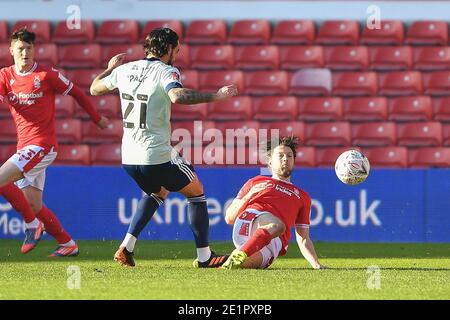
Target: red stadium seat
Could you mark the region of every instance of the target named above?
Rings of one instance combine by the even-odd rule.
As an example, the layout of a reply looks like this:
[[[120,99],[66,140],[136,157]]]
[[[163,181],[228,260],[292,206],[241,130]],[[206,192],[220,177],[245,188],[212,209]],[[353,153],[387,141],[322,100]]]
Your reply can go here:
[[[323,47],[319,46],[279,46],[280,54],[280,63],[281,69],[296,71],[303,68],[320,68],[324,66],[324,60]]]
[[[442,135],[443,139],[442,144],[444,146],[450,146],[450,124],[443,124],[442,127]]]
[[[355,98],[350,98],[345,100],[344,109],[344,119],[352,121],[383,121],[387,119],[387,99],[384,97],[359,97]]]
[[[58,65],[58,49],[56,45],[54,44],[39,44],[41,45],[36,45],[35,52],[35,59],[39,64],[53,67]]]
[[[426,148],[410,149],[408,155],[409,163],[409,167],[441,167],[446,168],[450,167],[450,148],[436,147],[438,148]]]
[[[102,129],[98,128],[96,124],[91,121],[86,121],[82,123],[82,139],[83,143],[88,143],[92,144],[99,143],[118,143],[121,141],[123,133],[123,120],[115,120],[111,119],[109,125],[106,129]]]
[[[367,25],[364,27],[361,38],[360,42],[363,44],[372,45],[399,45],[403,43],[404,37],[404,26],[402,21],[396,20],[380,20],[380,28],[375,28],[369,29]]]
[[[299,102],[299,119],[306,121],[334,121],[341,120],[343,112],[343,103],[342,98],[338,97],[311,97],[309,98],[301,99]]]
[[[297,150],[295,161],[295,165],[300,168],[305,167],[314,167],[316,164],[316,159],[315,148],[313,147],[298,147]]]
[[[9,42],[9,39],[8,34],[9,36],[8,29],[8,25],[6,21],[0,21],[0,43],[5,43]]]
[[[450,95],[450,71],[440,71],[438,72],[434,72],[426,74],[424,73],[423,75],[424,93],[428,95],[437,96],[446,95]]]
[[[199,87],[199,75],[198,71],[194,70],[183,70],[181,73],[181,81],[183,85],[183,87],[193,89],[198,89]]]
[[[59,145],[58,155],[55,161],[55,165],[69,165],[73,166],[82,165],[90,165],[90,149],[88,145],[82,144],[77,145]]]
[[[309,20],[282,20],[277,23],[274,30],[271,40],[271,42],[278,45],[295,44],[310,44],[314,42],[315,36],[315,26],[313,21]]]
[[[253,99],[253,104],[254,114],[253,119],[261,121],[281,121],[296,120],[298,111],[297,102],[297,98],[292,96],[268,96],[266,97],[258,97]]]
[[[75,70],[64,72],[66,73],[63,72],[73,83],[77,85],[83,90],[89,93],[89,89],[92,82],[98,74],[102,73],[105,70],[101,69],[78,69],[80,70]]]
[[[409,26],[405,43],[409,44],[418,45],[447,45],[448,39],[448,26],[446,21],[416,21]]]
[[[191,67],[197,69],[232,69],[234,65],[234,51],[233,46],[229,45],[209,45],[205,46],[192,46],[190,49]]]
[[[173,65],[179,69],[185,70],[190,68],[191,66],[190,49],[189,45],[185,44],[184,45],[180,45],[180,50],[177,55],[173,63]]]
[[[11,34],[16,31],[24,27],[26,27],[28,31],[35,33],[36,37],[35,42],[38,43],[48,43],[52,41],[50,41],[51,35],[51,26],[50,21],[44,20],[21,20],[17,21],[11,29]]]
[[[52,42],[59,44],[71,44],[90,43],[94,41],[95,35],[95,24],[93,20],[81,20],[79,26],[80,27],[72,27],[69,29],[67,25],[67,21],[61,21],[56,24],[56,27],[52,38]]]
[[[139,39],[139,26],[137,21],[133,20],[106,20],[101,23],[98,30],[96,41],[103,44],[112,43],[137,43]]]
[[[406,147],[390,146],[388,147],[379,147],[367,149],[364,150],[364,154],[369,160],[371,168],[377,167],[388,168],[406,168],[408,163],[408,150]]]
[[[169,28],[175,32],[176,32],[179,37],[180,41],[183,39],[184,34],[184,30],[182,22],[178,20],[152,20],[154,21],[149,21],[145,24],[143,29],[141,33],[139,43],[143,43],[148,34],[153,30],[157,28]]]
[[[320,123],[314,123],[306,125],[306,145],[321,146],[346,146],[350,145],[351,139],[351,130],[350,123],[346,122],[334,122],[330,123],[328,122],[324,123],[322,122]]]
[[[17,144],[1,144],[0,147],[0,163],[2,163],[2,164],[8,160],[11,156],[15,154],[17,150],[16,145]]]
[[[102,144],[104,145],[91,146],[90,150],[91,162],[92,165],[103,166],[117,166],[121,165],[121,144]]]
[[[0,43],[0,68],[6,67],[11,65],[14,64],[13,58],[12,57],[10,53],[10,45],[5,43],[5,44]]]
[[[389,100],[389,108],[388,110],[389,114],[388,119],[395,121],[427,121],[432,120],[433,113],[432,108],[432,102],[430,96],[412,96],[410,97],[402,97],[394,98]]]
[[[142,45],[136,44],[117,44],[115,45],[108,45],[110,46],[105,45],[101,47],[101,61],[100,65],[105,68],[106,68],[110,59],[116,55],[122,53],[126,53],[125,62],[131,62],[129,61],[139,60],[144,58],[144,54]]]
[[[81,120],[77,119],[57,119],[55,122],[55,130],[57,137],[59,143],[65,143],[76,144],[81,142],[82,130],[81,124]]]
[[[332,90],[332,75],[329,69],[304,69],[296,72],[290,77],[288,93],[296,95],[330,95]]]
[[[320,26],[318,35],[315,43],[326,44],[356,44],[359,39],[359,24],[357,21],[349,20],[332,20],[323,22]]]
[[[192,145],[195,141],[195,143],[206,144],[210,142],[209,138],[204,134],[208,132],[212,134],[215,129],[215,123],[212,121],[175,121],[171,123],[172,134],[171,139],[173,145]]]
[[[315,148],[316,162],[316,166],[319,167],[334,167],[337,159],[343,152],[350,150],[359,150],[359,147],[355,147],[351,146],[353,147],[337,147],[319,148]]]
[[[268,44],[270,40],[271,34],[271,26],[269,21],[265,20],[241,20],[233,23],[229,36],[228,41],[229,43],[238,44]]]
[[[288,80],[287,73],[283,71],[256,71],[245,73],[244,77],[245,83],[245,89],[243,93],[253,95],[282,95],[287,93],[288,87]]]
[[[374,72],[347,72],[345,73],[333,73],[333,94],[337,95],[350,96],[356,96],[367,95],[371,96],[377,94],[377,74]]]
[[[14,121],[11,119],[7,119],[5,120],[0,120],[0,143],[16,143],[16,127]]]
[[[235,53],[235,68],[239,69],[248,70],[262,70],[279,69],[279,51],[277,46],[271,45],[259,45],[257,46],[236,46],[234,51]]]
[[[216,122],[215,127],[220,130],[224,138],[225,143],[227,146],[234,145],[240,146],[245,144],[246,145],[253,145],[254,143],[258,143],[260,124],[256,121],[229,121],[225,122]]]
[[[171,111],[171,119],[176,121],[197,120],[205,120],[207,116],[208,110],[208,103],[201,103],[203,104],[187,105],[172,104]]]
[[[449,122],[450,122],[450,97],[446,97],[444,98],[437,98],[433,99],[433,102],[434,120],[438,121]]]
[[[381,71],[408,70],[412,68],[413,62],[413,52],[411,47],[407,46],[386,46],[382,47],[377,47],[369,48],[370,65],[370,69]]]
[[[438,122],[415,122],[417,123],[397,124],[397,144],[401,146],[419,147],[424,146],[437,146],[441,145],[442,141],[442,124]]]
[[[100,45],[96,44],[82,44],[80,45],[73,45],[61,46],[59,49],[60,61],[59,66],[65,68],[96,68],[100,67],[101,57],[101,49]]]
[[[273,122],[260,122],[260,128],[268,130],[267,133],[267,137],[276,136],[276,135],[283,136],[293,136],[299,139],[302,144],[305,139],[305,124],[300,121],[277,121]]]
[[[236,121],[241,120],[250,120],[252,116],[252,101],[251,97],[245,96],[238,96],[221,102],[213,103],[209,103],[208,116],[208,120],[216,120],[220,121],[225,120],[232,120]]]
[[[201,73],[199,79],[199,85],[200,89],[208,91],[215,92],[221,87],[226,85],[235,84],[237,87],[240,94],[244,93],[244,77],[242,71],[233,70],[228,71],[210,71]]]
[[[386,146],[395,145],[396,141],[396,126],[394,122],[373,122],[369,123],[352,124],[352,144],[363,147]]]
[[[227,28],[226,24],[224,20],[193,20],[189,25],[186,32],[186,36],[184,42],[191,44],[222,44],[226,42],[227,38]]]
[[[361,46],[336,46],[325,48],[325,55],[326,67],[336,70],[363,70],[367,68],[369,64],[368,51],[367,47]]]
[[[56,95],[55,98],[55,116],[58,118],[69,118],[73,117],[75,110],[75,101],[73,97],[69,95],[64,96],[62,95]]]
[[[102,115],[110,119],[117,119],[121,118],[122,113],[121,112],[121,104],[120,99],[118,95],[110,94],[99,96],[88,96],[89,100],[93,105],[96,111]],[[90,118],[87,112],[77,104],[77,108],[75,110],[75,116],[84,119],[88,119]]]
[[[3,118],[11,119],[11,121],[13,121],[12,118],[9,107],[8,102],[7,104],[6,99],[2,100],[4,101],[0,101],[0,119]]]
[[[424,47],[420,48],[414,48],[414,68],[417,70],[431,71],[434,70],[446,70],[450,69],[450,47]]]
[[[379,79],[379,94],[382,95],[392,96],[399,95],[420,95],[423,90],[421,73],[416,71],[404,71],[402,72],[392,72],[384,74],[380,74]]]

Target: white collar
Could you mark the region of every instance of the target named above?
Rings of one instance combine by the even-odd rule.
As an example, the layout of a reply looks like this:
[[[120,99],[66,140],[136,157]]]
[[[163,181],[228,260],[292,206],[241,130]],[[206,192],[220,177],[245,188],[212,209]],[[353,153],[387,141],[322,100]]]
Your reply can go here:
[[[33,66],[32,67],[29,71],[23,73],[16,69],[18,68],[14,65],[14,69],[16,74],[21,76],[25,76],[30,74],[35,71],[35,70],[37,67],[37,62],[34,62]]]

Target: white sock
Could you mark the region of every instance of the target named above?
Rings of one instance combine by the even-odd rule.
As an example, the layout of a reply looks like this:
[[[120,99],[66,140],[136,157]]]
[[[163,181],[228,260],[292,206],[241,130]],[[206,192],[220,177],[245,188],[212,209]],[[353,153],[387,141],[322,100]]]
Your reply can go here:
[[[32,222],[28,223],[25,223],[26,229],[30,229],[37,228],[39,225],[39,221],[36,217]]]
[[[66,247],[73,246],[76,244],[73,240],[72,240],[69,241],[69,242],[62,244],[59,245]]]
[[[198,248],[197,249],[197,253],[198,261],[200,262],[204,262],[208,260],[211,256],[211,251],[209,247],[208,245],[208,247]]]
[[[126,248],[129,252],[133,252],[137,239],[136,237],[129,233],[127,233],[125,237],[125,238],[120,246],[121,247],[126,247]]]

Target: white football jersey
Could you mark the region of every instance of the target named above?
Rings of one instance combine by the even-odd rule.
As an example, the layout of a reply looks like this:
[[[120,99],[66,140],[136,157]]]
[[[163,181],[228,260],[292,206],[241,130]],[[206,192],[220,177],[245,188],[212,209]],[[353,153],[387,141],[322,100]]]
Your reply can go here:
[[[118,88],[120,96],[124,128],[122,143],[122,163],[134,165],[154,165],[168,162],[175,158],[177,153],[171,146],[171,131],[170,118],[171,102],[167,93],[172,88],[182,87],[179,69],[166,64],[155,58],[142,59],[124,64],[114,69],[110,75],[102,79],[106,87],[111,90]]]

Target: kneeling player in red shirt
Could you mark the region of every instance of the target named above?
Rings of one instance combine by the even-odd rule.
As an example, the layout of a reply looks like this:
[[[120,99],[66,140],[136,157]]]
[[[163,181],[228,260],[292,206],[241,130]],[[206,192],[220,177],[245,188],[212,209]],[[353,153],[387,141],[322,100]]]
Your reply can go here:
[[[26,249],[22,248],[22,252],[27,252],[36,246],[42,234],[42,227],[60,243],[51,256],[53,257],[70,256],[78,254],[78,247],[71,237],[62,227],[59,221],[53,212],[43,205],[42,197],[45,183],[45,170],[56,158],[58,147],[55,131],[55,93],[74,96],[79,105],[83,107],[97,126],[103,129],[107,127],[108,120],[98,114],[84,93],[75,85],[56,70],[38,65],[34,60],[34,50],[35,34],[24,28],[12,33],[10,51],[14,59],[14,65],[0,69],[0,101],[6,100],[8,104],[17,128],[17,152],[8,159],[0,168],[0,188],[13,182],[23,191],[35,215],[34,219],[30,223],[26,222],[25,241]]]
[[[303,255],[314,269],[324,268],[319,262],[312,242],[309,235],[311,200],[309,194],[292,184],[290,180],[294,165],[297,143],[294,137],[282,137],[274,147],[269,143],[267,149],[268,165],[272,172],[272,177],[262,176],[255,177],[246,182],[235,199],[226,211],[225,221],[229,224],[234,224],[233,231],[233,241],[236,248],[220,269],[257,268],[268,268],[277,257],[286,253],[291,235],[290,229],[295,226],[298,245]]]

